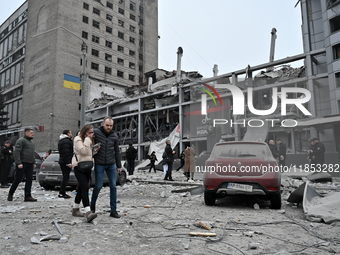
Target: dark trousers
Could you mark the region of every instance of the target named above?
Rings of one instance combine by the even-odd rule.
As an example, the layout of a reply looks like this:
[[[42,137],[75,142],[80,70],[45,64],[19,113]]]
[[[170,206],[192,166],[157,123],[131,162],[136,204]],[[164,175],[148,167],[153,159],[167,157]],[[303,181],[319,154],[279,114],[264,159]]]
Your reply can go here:
[[[128,160],[128,171],[129,175],[133,175],[134,170],[135,160]]]
[[[69,179],[70,171],[71,173],[71,168],[70,168],[65,164],[59,164],[61,168],[63,177],[61,184],[61,188],[59,193],[65,195],[66,191],[66,187],[68,183]]]
[[[88,183],[90,179],[91,175],[91,171],[86,172],[84,173],[79,171],[77,166],[74,167],[74,172],[76,177],[78,181],[79,186],[77,192],[75,199],[75,203],[78,204],[82,201],[84,208],[88,206],[89,206],[89,194],[88,196],[89,187]]]
[[[17,165],[16,170],[16,172],[14,180],[10,188],[9,193],[9,194],[13,195],[24,176],[24,174],[26,179],[25,184],[25,197],[31,197],[31,191],[33,175],[33,169],[34,163],[21,163],[23,164],[23,168],[19,169]]]
[[[166,175],[165,174],[165,179],[170,179],[171,181],[172,177],[172,172],[173,162],[166,164],[168,165],[168,169]]]
[[[178,171],[184,166],[185,162],[184,160],[181,160],[181,165],[175,170]]]
[[[7,185],[8,183],[8,176],[10,172],[11,166],[11,164],[5,161],[1,161],[1,185]]]
[[[151,163],[149,171],[150,173],[153,167],[155,174],[156,172],[155,161],[151,161]]]

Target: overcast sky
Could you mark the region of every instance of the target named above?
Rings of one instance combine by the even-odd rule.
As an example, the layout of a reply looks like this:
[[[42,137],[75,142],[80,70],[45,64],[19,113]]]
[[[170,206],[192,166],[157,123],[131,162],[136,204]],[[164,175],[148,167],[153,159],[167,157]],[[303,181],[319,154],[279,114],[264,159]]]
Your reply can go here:
[[[275,27],[277,31],[275,54],[275,60],[303,53],[301,29],[301,13],[300,4],[294,9],[297,0],[219,0],[158,0],[159,6],[159,68],[167,70],[176,70],[177,64],[177,48],[181,46],[184,52],[182,60],[182,71],[198,71],[205,77],[211,77],[213,65],[218,64],[219,74],[227,73],[245,68],[248,64],[253,66],[268,62],[269,58],[271,35],[271,30]],[[14,0],[6,1],[2,0],[0,4],[0,25],[25,1],[23,0]],[[303,63],[297,63],[297,67]]]

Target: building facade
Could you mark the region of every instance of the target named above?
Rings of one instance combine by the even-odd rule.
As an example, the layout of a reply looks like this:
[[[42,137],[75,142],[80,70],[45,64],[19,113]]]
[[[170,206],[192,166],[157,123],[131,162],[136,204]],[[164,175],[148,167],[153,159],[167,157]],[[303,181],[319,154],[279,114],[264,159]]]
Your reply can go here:
[[[16,123],[19,127],[31,126],[36,127],[44,127],[36,130],[35,138],[36,146],[39,151],[45,151],[57,148],[58,136],[64,129],[70,129],[75,133],[80,127],[81,94],[79,81],[83,72],[82,45],[86,45],[86,108],[93,101],[106,95],[123,95],[126,87],[143,86],[144,81],[143,73],[158,67],[158,0],[136,0],[132,1],[120,0],[95,0],[73,1],[69,0],[61,1],[29,0],[24,4],[8,19],[11,20],[22,11],[26,10],[25,23],[25,37],[23,63],[23,75],[21,83],[22,101],[12,106],[8,105],[8,109],[16,107],[21,114]],[[66,77],[71,77],[75,87],[65,86]],[[9,130],[14,127],[14,113],[8,123]],[[9,25],[7,21],[1,25],[1,31]],[[12,66],[8,66],[4,71],[7,78],[6,70]],[[13,71],[8,71],[10,78]],[[6,136],[18,135],[11,133]],[[15,70],[13,73],[16,82]],[[4,47],[10,47],[4,43]]]

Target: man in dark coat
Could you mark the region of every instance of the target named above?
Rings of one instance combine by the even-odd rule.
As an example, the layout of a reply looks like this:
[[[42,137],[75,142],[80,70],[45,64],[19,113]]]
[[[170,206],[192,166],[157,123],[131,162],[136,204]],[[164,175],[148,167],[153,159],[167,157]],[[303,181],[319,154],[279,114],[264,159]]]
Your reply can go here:
[[[276,143],[278,144],[279,158],[279,166],[283,166],[283,167],[285,166],[286,154],[286,144],[282,143],[281,139],[277,138],[279,139],[276,139]]]
[[[279,153],[278,149],[275,145],[275,144],[274,140],[270,140],[268,145],[274,158],[278,161],[279,155]]]
[[[324,156],[325,152],[325,148],[323,144],[320,142],[319,142],[318,138],[313,138],[313,150],[311,151],[313,156],[312,157],[314,161],[314,164],[317,165],[319,164],[320,165],[324,164],[325,160]],[[322,169],[322,166],[315,166],[318,169]]]
[[[164,180],[166,180],[173,181],[172,176],[172,170],[174,158],[175,151],[171,149],[171,144],[170,140],[167,140],[166,143],[165,151],[166,155],[167,165],[168,165],[168,169],[165,176]]]
[[[314,146],[314,142],[312,138],[309,139],[310,143],[310,147],[308,152],[309,154],[307,158],[309,162],[309,165],[314,164],[316,163],[314,163],[313,154]]]
[[[121,153],[120,153],[118,136],[116,134],[113,130],[113,121],[111,117],[105,117],[101,127],[94,129],[94,140],[95,144],[100,143],[100,147],[98,151],[94,156],[95,162],[95,186],[93,190],[90,207],[92,212],[95,213],[95,205],[100,191],[103,185],[103,180],[104,172],[105,170],[109,180],[110,192],[110,217],[116,218],[120,218],[117,212],[117,199],[116,182],[116,178],[117,174],[121,173]]]
[[[126,152],[127,165],[128,169],[127,168],[129,175],[133,175],[136,156],[137,156],[137,151],[133,146],[132,144],[129,144],[129,147]]]
[[[72,163],[73,151],[72,132],[69,130],[65,130],[64,129],[63,134],[60,135],[58,145],[58,149],[60,156],[59,160],[59,164],[61,168],[63,176],[63,178],[61,182],[61,189],[60,189],[58,197],[61,198],[67,198],[65,199],[72,197],[67,194],[66,193],[66,187],[68,183],[69,179],[69,176],[72,169]]]
[[[1,160],[1,188],[8,188],[9,186],[8,181],[8,177],[12,164],[14,160],[13,155],[13,148],[10,141],[9,140],[5,142],[5,143],[1,148],[2,159]]]

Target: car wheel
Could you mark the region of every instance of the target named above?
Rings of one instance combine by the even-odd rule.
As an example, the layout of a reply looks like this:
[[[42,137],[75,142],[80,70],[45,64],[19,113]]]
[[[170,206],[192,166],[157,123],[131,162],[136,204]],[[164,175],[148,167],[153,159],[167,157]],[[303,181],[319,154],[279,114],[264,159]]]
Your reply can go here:
[[[281,192],[278,192],[278,194],[273,195],[270,197],[271,209],[281,209]]]
[[[117,184],[122,186],[123,185],[125,184],[126,180],[126,173],[127,172],[123,171],[119,174],[119,177],[117,179]]]
[[[42,187],[46,190],[50,190],[54,188],[54,186],[44,183],[39,183],[41,187]]]
[[[205,204],[209,206],[211,206],[215,204],[215,202],[216,198],[215,193],[208,192],[204,192],[204,196]]]

